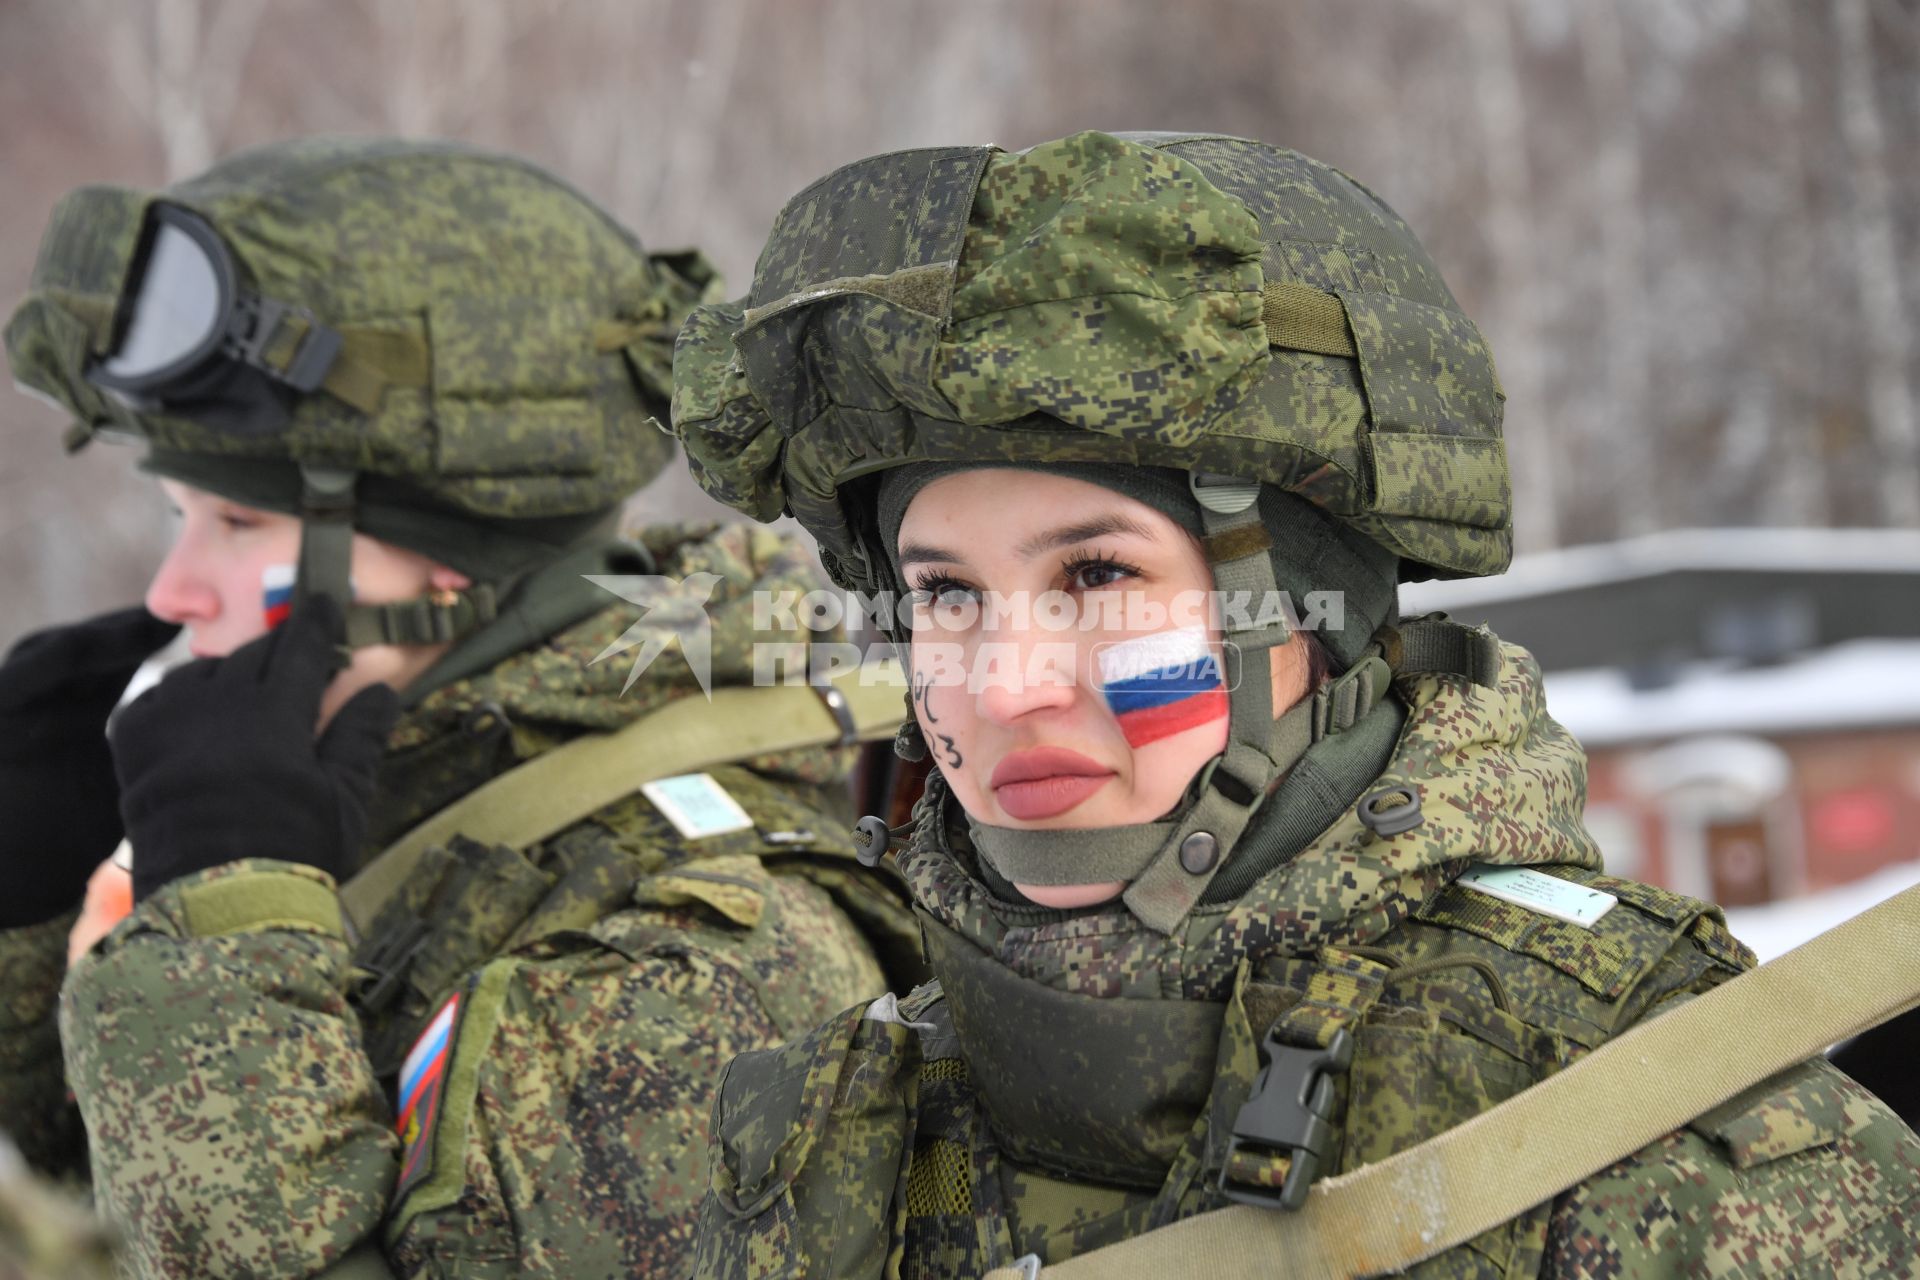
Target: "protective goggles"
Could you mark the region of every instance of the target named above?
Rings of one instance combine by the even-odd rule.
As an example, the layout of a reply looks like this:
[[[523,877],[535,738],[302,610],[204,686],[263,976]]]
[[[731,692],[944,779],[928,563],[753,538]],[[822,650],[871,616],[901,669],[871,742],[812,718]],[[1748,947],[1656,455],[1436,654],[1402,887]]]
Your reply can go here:
[[[274,431],[286,423],[294,397],[318,391],[341,354],[342,337],[305,309],[262,296],[248,287],[233,255],[214,227],[199,215],[180,206],[158,203],[151,206],[118,309],[114,350],[87,369],[87,379],[136,408],[188,409],[246,432]]]

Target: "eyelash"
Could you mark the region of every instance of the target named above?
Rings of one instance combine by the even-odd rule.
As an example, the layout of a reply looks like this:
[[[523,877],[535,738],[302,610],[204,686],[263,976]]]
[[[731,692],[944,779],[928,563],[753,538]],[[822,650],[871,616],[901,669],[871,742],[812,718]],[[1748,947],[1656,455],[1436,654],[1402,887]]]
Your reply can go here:
[[[1142,572],[1139,566],[1127,563],[1111,556],[1080,553],[1069,559],[1061,568],[1071,584],[1089,569],[1102,569],[1112,571],[1116,578],[1138,578]],[[1115,584],[1109,582],[1098,587],[1082,586],[1082,590],[1103,590]]]
[[[1111,570],[1116,579],[1138,577],[1142,573],[1139,567],[1109,556],[1079,553],[1062,563],[1061,570],[1070,587],[1076,584],[1078,579],[1090,569]],[[912,586],[915,602],[923,607],[932,605],[948,592],[972,592],[976,588],[947,574],[930,571],[917,577]],[[1110,582],[1095,586],[1080,585],[1080,590],[1103,590],[1115,584]]]

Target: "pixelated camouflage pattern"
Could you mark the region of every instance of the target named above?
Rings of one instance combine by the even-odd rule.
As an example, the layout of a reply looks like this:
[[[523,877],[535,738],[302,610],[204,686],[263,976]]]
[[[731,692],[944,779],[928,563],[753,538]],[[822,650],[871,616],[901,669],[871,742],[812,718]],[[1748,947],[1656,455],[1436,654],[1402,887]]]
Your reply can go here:
[[[719,291],[713,272],[697,254],[648,255],[632,235],[581,194],[525,161],[448,143],[346,138],[288,141],[249,150],[160,193],[94,185],[68,195],[52,214],[27,298],[7,326],[7,345],[15,380],[62,403],[82,425],[131,432],[169,451],[335,465],[414,481],[426,498],[477,516],[510,518],[577,514],[609,508],[655,476],[672,448],[659,426],[670,392],[672,339],[689,308]],[[112,347],[114,314],[147,211],[156,200],[184,206],[212,222],[259,294],[309,309],[321,323],[376,340],[385,334],[423,345],[431,367],[427,386],[387,386],[378,413],[367,415],[325,392],[301,398],[285,433],[237,434],[162,411],[136,414],[86,380],[85,370]]]
[[[984,148],[907,151],[851,164],[794,197],[775,223],[745,301],[697,309],[677,342],[674,424],[695,474],[711,495],[763,520],[788,511],[818,537],[837,581],[862,589],[884,584],[866,477],[886,468],[922,460],[1103,461],[1167,466],[1255,478],[1302,495],[1401,555],[1403,577],[1497,574],[1511,559],[1510,493],[1501,427],[1503,396],[1486,346],[1403,221],[1346,175],[1288,150],[1220,136],[1082,134],[1015,154]],[[1261,289],[1271,283],[1305,283],[1340,300],[1356,355],[1269,350]]]
[[[0,1137],[0,1280],[110,1280],[114,1273],[111,1235],[93,1213],[67,1191],[31,1171],[22,1155],[4,1137]]]
[[[1590,1280],[1646,1280],[1674,1275],[1673,1255],[1695,1249],[1684,1275],[1710,1280],[1792,1275],[1797,1280],[1859,1280],[1920,1275],[1920,1231],[1913,1191],[1920,1169],[1913,1141],[1880,1101],[1826,1062],[1817,1060],[1765,1083],[1582,1183],[1558,1203],[1545,1242],[1547,1272]]]
[[[56,1018],[59,986],[66,970],[67,935],[76,917],[71,911],[54,920],[0,932],[0,1133],[11,1139],[31,1168],[64,1180],[85,1176],[86,1139],[78,1114],[67,1095]]]
[[[745,1056],[731,1068],[716,1107],[716,1173],[695,1270],[697,1277],[977,1275],[1031,1251],[1051,1263],[1227,1203],[1216,1184],[1224,1166],[1247,1187],[1273,1187],[1289,1172],[1286,1156],[1246,1151],[1229,1163],[1228,1138],[1261,1064],[1259,1042],[1269,1028],[1289,1045],[1324,1046],[1343,1028],[1357,1040],[1325,1171],[1351,1171],[1432,1137],[1510,1098],[1640,1020],[1721,983],[1754,963],[1710,905],[1606,875],[1582,826],[1584,758],[1544,709],[1538,665],[1509,644],[1496,690],[1437,675],[1396,680],[1408,721],[1380,781],[1410,785],[1421,797],[1423,824],[1391,838],[1368,833],[1353,810],[1235,902],[1200,908],[1171,939],[1154,933],[1114,906],[1067,912],[999,901],[978,878],[962,819],[936,780],[902,864],[926,919],[937,986],[900,1002],[894,1024],[852,1010],[805,1042]],[[1423,1280],[1493,1277],[1894,1276],[1920,1269],[1920,1141],[1889,1110],[1819,1059],[1776,1077],[1558,1198],[1408,1271]],[[1615,894],[1620,902],[1589,930],[1489,898],[1453,881],[1466,864],[1525,865]],[[863,1224],[859,1267],[841,1266],[836,1224]],[[808,1102],[781,1082],[820,1078],[831,1063],[833,1084]],[[751,1169],[770,1169],[746,1195],[736,1183]],[[1606,1123],[1606,1099],[1592,1099],[1595,1124]]]
[[[683,1271],[706,1175],[707,1125],[713,1081],[735,1053],[799,1035],[833,1011],[887,986],[875,947],[900,949],[915,927],[896,889],[852,860],[843,750],[820,748],[710,770],[755,820],[754,828],[688,842],[642,797],[623,799],[528,851],[463,837],[428,852],[355,945],[327,931],[272,928],[218,937],[194,936],[182,901],[211,880],[320,874],[269,860],[237,863],[181,881],[155,896],[70,975],[62,1007],[68,1074],[89,1124],[99,1200],[125,1232],[139,1274],[310,1274],[337,1267],[386,1268],[399,1275],[674,1275]],[[592,661],[640,612],[609,596],[610,604],[490,669],[435,690],[396,727],[389,761],[411,762],[420,785],[456,793],[577,734],[613,728],[697,687],[677,652],[664,653],[621,700],[626,660]],[[794,543],[763,529],[647,529],[661,575],[724,571],[715,611],[715,682],[748,678],[749,586],[817,586]],[[391,1127],[392,1077],[423,1025],[452,991],[471,999],[456,1035],[431,1177],[396,1196],[399,1143]]]

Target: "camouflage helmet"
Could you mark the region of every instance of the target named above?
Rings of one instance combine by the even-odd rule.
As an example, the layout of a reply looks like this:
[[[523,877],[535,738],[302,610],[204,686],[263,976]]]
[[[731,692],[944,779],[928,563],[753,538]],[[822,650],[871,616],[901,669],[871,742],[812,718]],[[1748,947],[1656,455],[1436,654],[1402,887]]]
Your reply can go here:
[[[858,591],[896,588],[878,525],[880,477],[913,463],[1108,464],[1185,471],[1217,588],[1230,597],[1270,602],[1277,596],[1267,498],[1292,494],[1386,551],[1402,579],[1500,573],[1511,558],[1510,491],[1501,427],[1502,394],[1485,344],[1406,225],[1373,194],[1340,172],[1289,150],[1227,136],[1081,134],[1014,154],[991,148],[931,149],[883,155],[845,167],[802,192],[779,215],[746,300],[696,310],[675,347],[674,429],[700,482],[712,496],[764,520],[788,511],[816,536],[835,580]],[[1276,717],[1269,679],[1240,676],[1290,635],[1285,621],[1238,618],[1222,625],[1229,704],[1227,743],[1163,820],[1084,833],[995,827],[969,817],[975,849],[1013,885],[1124,882],[1126,906],[1153,929],[1172,934],[1202,900],[1262,801],[1316,739],[1348,727],[1376,703],[1408,650],[1396,628],[1336,679]]]
[[[144,440],[149,468],[249,504],[303,515],[310,544],[320,523],[345,524],[503,583],[607,519],[669,460],[672,443],[659,426],[670,394],[672,339],[686,313],[718,286],[699,254],[652,255],[592,201],[530,163],[454,144],[377,139],[309,139],[252,149],[161,192],[95,185],[72,192],[53,211],[27,297],[6,328],[15,381],[50,397],[75,417],[68,444],[77,450],[98,434]],[[129,395],[105,374],[138,318],[135,302],[163,223],[195,230],[231,278],[233,301],[200,365],[152,394]],[[343,566],[317,585],[319,558],[302,551],[302,588],[345,591]],[[420,636],[364,633],[354,640],[448,638],[446,618]]]
[[[779,215],[744,301],[695,311],[676,346],[674,424],[696,477],[713,497],[764,520],[788,511],[820,540],[829,568],[845,586],[885,586],[873,525],[870,476],[917,461],[1105,461],[1170,467],[1275,486],[1298,495],[1396,553],[1402,579],[1498,574],[1511,560],[1510,486],[1501,429],[1502,396],[1488,348],[1405,223],[1372,193],[1340,171],[1284,148],[1220,135],[1087,133],[1012,154],[988,147],[917,150],[874,157],[838,170],[797,195]]]

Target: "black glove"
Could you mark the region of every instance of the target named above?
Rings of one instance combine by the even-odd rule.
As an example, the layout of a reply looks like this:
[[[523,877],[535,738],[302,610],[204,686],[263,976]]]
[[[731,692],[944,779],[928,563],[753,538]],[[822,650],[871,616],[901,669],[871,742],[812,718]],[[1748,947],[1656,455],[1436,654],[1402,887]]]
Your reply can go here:
[[[112,749],[121,789],[121,811],[134,848],[133,892],[138,902],[176,878],[249,856],[304,862],[341,878],[356,858],[365,835],[369,800],[389,729],[398,713],[398,696],[386,684],[371,685],[342,706],[316,740],[320,702],[334,672],[332,639],[340,618],[331,599],[318,597],[303,601],[281,627],[220,659],[207,659],[184,665],[119,713],[112,731]]]
[[[114,770],[105,732],[107,717],[142,662],[169,641],[179,630],[136,606],[79,623],[38,631],[18,641],[0,665],[0,928],[18,928],[51,920],[80,905],[89,875],[114,849],[123,835]]]

